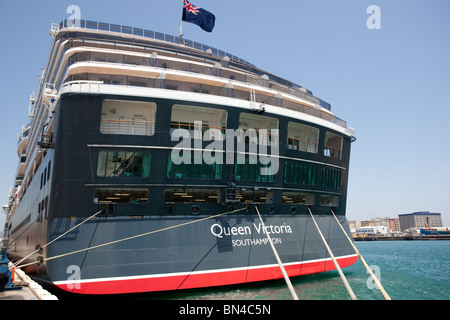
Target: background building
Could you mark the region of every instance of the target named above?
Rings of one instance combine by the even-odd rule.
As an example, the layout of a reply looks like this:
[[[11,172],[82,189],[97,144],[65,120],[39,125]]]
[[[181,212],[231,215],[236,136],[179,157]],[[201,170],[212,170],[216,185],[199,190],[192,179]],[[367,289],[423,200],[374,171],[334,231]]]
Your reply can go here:
[[[358,228],[355,231],[356,235],[360,236],[367,235],[387,235],[388,233],[388,228],[385,226],[366,226]]]
[[[356,228],[357,227],[356,222],[357,221],[349,220],[348,219],[349,229],[351,230]]]
[[[388,225],[388,226],[392,233],[393,232],[400,232],[401,230],[399,220],[399,218],[389,218]]]
[[[399,218],[400,228],[402,232],[408,229],[413,228],[442,227],[442,219],[440,213],[431,213],[428,211],[420,211],[422,212],[417,212],[406,214],[398,214]]]
[[[386,226],[389,230],[393,232],[396,231],[400,231],[399,223],[398,222],[398,218],[391,218],[385,217],[387,218],[377,218],[370,220],[361,221],[360,225],[361,227],[370,226]]]
[[[361,227],[370,226],[374,226],[375,224],[375,220],[362,220],[361,222],[360,220],[360,225]]]

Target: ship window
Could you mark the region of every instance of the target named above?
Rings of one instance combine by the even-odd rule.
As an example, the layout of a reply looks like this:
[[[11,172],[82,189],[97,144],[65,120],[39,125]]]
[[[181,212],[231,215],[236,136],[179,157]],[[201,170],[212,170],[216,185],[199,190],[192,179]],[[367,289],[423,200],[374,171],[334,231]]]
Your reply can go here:
[[[247,190],[241,189],[239,192],[240,194],[236,196],[239,197],[241,201],[241,202],[250,203],[258,203],[271,204],[273,201],[273,193],[272,191],[262,190]]]
[[[278,140],[278,135],[276,134],[273,135],[271,130],[278,130],[278,119],[270,117],[262,116],[251,113],[241,113],[239,120],[239,129],[244,130],[243,134],[238,137],[238,141],[247,143],[262,144],[268,145],[270,143],[277,144]],[[265,129],[267,130],[266,134],[262,135],[259,131],[261,129]],[[253,133],[258,133],[261,135],[259,137],[261,141],[258,141],[258,137]],[[247,131],[252,128],[255,131]]]
[[[314,205],[314,194],[309,193],[295,192],[283,192],[282,197],[282,203],[294,204],[309,205]]]
[[[97,167],[97,177],[133,177],[146,178],[150,176],[151,154],[147,152],[114,151],[101,151],[99,153]]]
[[[42,214],[41,207],[41,203],[38,203],[38,215],[37,222],[42,222]]]
[[[94,203],[100,204],[105,203],[125,203],[140,204],[148,202],[148,189],[140,188],[99,188],[94,190]]]
[[[48,165],[48,169],[47,180],[51,179],[50,178],[51,166],[51,161],[49,161]]]
[[[48,196],[46,196],[45,201],[45,218],[48,218],[48,210],[47,212],[48,206]]]
[[[325,144],[324,155],[328,157],[339,159],[343,158],[342,157],[342,147],[343,139],[342,137],[337,135],[330,132],[326,132],[325,139]]]
[[[338,207],[339,203],[339,199],[338,196],[330,195],[321,195],[320,200],[320,204],[321,206],[325,206]]]
[[[314,166],[301,163],[297,162],[286,162],[285,165],[284,179],[284,183],[295,184],[299,185],[316,186],[316,176],[317,168]]]
[[[341,172],[339,171],[327,168],[323,168],[322,171],[322,187],[324,187],[336,189],[340,189],[341,185]]]
[[[103,100],[100,129],[100,133],[107,134],[136,135],[151,136],[155,133],[155,128],[156,104],[152,102],[126,101],[125,100]]]
[[[168,157],[167,174],[167,178],[184,179],[216,180],[222,179],[222,171],[223,165],[212,161],[213,160],[207,162],[213,163],[209,165],[205,162],[205,158],[200,154],[194,153],[194,157],[189,156],[187,160],[179,164],[175,164],[172,160],[172,156],[170,153]]]
[[[172,137],[175,129],[185,129],[189,131],[192,138],[198,138],[207,141],[212,139],[223,140],[224,137],[217,133],[219,132],[224,136],[227,124],[227,111],[219,109],[180,105],[173,105],[171,117],[171,132]],[[195,127],[194,122],[201,122],[201,126]],[[209,129],[217,129],[213,130],[206,131]]]
[[[312,127],[293,122],[289,122],[288,125],[287,144],[289,149],[297,150],[307,152],[313,153],[317,153],[318,147],[319,129]]]
[[[250,203],[273,204],[273,192],[268,190],[245,189],[235,189],[233,193],[227,193],[227,201],[238,202]]]
[[[183,203],[219,203],[220,199],[220,191],[212,189],[181,189],[171,188],[164,191],[164,202],[169,203],[176,203],[174,202]]]
[[[237,163],[235,167],[235,180],[238,181],[266,182],[274,182],[274,174],[265,175],[261,175],[261,169],[270,166],[270,164],[264,165],[259,160],[254,164],[250,164],[249,157],[245,157],[245,163],[241,164]],[[269,169],[269,170],[273,169],[273,164]]]

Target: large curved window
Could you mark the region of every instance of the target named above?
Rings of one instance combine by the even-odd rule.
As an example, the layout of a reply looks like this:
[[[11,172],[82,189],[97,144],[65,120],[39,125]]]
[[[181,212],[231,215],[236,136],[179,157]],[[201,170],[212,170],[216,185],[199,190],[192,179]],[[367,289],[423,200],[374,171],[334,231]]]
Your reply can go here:
[[[262,164],[259,160],[254,164],[251,163],[249,157],[245,157],[244,160],[245,163],[237,163],[235,167],[235,180],[238,181],[262,182],[274,182],[273,166],[269,167],[268,165]],[[263,175],[261,173],[261,168],[267,168],[273,174]]]
[[[270,144],[274,145],[278,144],[278,135],[271,130],[278,130],[279,120],[276,118],[258,115],[251,113],[241,113],[239,119],[239,129],[243,130],[239,137],[238,136],[238,141],[248,143],[268,145]],[[259,131],[262,129],[267,131]]]
[[[319,130],[320,129],[309,126],[293,122],[289,122],[288,124],[287,141],[288,149],[297,150],[312,153],[317,153],[318,148]]]
[[[317,170],[316,166],[306,164],[297,162],[285,162],[284,183],[300,185],[315,186],[316,184],[316,180]]]
[[[104,100],[102,106],[101,122],[100,127],[100,132],[104,134],[137,135],[150,136],[154,135],[155,129],[156,103],[150,102],[119,100]]]
[[[206,160],[207,156],[200,154],[194,153],[194,156],[188,155],[188,161],[175,164],[172,160],[171,153],[168,157],[167,169],[166,174],[167,178],[184,179],[216,180],[220,180],[222,177],[222,173],[223,165],[212,161],[207,162],[213,164],[207,164]]]
[[[97,177],[133,177],[146,178],[150,176],[151,153],[145,152],[115,151],[101,151],[98,156],[97,173]]]
[[[224,110],[214,108],[210,108],[182,105],[173,105],[171,117],[171,135],[174,139],[179,137],[173,132],[177,129],[185,129],[190,132],[191,138],[204,139],[208,141],[212,139],[219,140],[223,140],[227,124],[227,112]]]
[[[341,187],[341,173],[340,171],[327,168],[323,168],[322,171],[322,187],[325,187],[335,189],[340,189]]]
[[[343,139],[342,137],[330,132],[326,132],[325,139],[325,143],[324,154],[325,156],[337,159],[341,159],[342,157],[342,149]]]

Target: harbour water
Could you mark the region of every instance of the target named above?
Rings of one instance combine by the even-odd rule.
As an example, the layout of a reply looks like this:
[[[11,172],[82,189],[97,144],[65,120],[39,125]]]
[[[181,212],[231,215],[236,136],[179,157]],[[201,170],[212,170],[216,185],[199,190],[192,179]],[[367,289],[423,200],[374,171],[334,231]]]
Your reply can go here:
[[[376,241],[374,242],[355,242],[356,246],[368,264],[372,267],[379,277],[383,286],[393,300],[450,300],[450,241]],[[193,290],[179,292],[139,295],[144,299],[182,299],[205,300],[288,300],[293,299],[283,279],[274,281],[225,287],[221,288]],[[292,278],[291,281],[300,300],[346,300],[350,299],[348,294],[337,271],[329,272]],[[343,269],[349,283],[359,300],[384,300],[382,294],[374,286],[363,264],[359,261],[353,265]]]
[[[362,255],[380,279],[383,286],[393,300],[450,300],[450,241],[445,240],[441,241],[382,241],[356,242],[355,244]],[[232,300],[236,301],[245,300],[292,300],[292,297],[283,279],[273,281],[214,288],[209,288],[171,292],[136,294],[117,297],[121,299],[142,300]],[[290,278],[300,300],[350,300],[349,296],[337,271]],[[354,265],[343,269],[345,275],[356,296],[360,300],[384,300],[382,294],[375,287],[362,263],[358,260]],[[70,299],[75,297],[55,294],[61,299]],[[83,299],[90,299],[86,295]]]

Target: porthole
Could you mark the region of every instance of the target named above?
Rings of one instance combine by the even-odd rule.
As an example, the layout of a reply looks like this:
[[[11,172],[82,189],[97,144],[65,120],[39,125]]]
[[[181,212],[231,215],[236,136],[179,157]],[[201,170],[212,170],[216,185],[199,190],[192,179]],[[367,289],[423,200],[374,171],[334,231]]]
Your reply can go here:
[[[195,205],[191,207],[191,213],[195,215],[198,215],[200,212],[200,207],[196,205]]]

